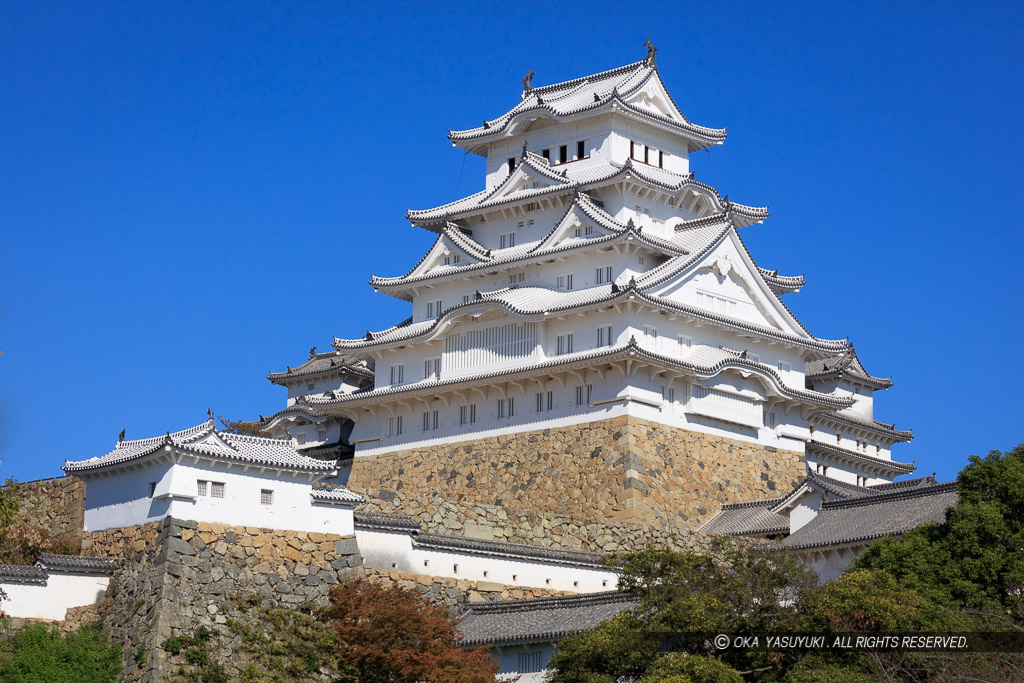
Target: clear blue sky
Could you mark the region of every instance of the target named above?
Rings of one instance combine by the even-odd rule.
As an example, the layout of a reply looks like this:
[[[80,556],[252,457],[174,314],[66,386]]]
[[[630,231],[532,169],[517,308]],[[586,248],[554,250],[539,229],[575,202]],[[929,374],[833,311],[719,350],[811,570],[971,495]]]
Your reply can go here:
[[[697,176],[743,204],[770,204],[772,218],[741,233],[761,265],[807,276],[807,288],[785,300],[816,336],[852,339],[868,369],[897,383],[878,398],[876,417],[916,431],[916,441],[894,448],[894,456],[951,479],[969,455],[1024,442],[1018,348],[1022,338],[1022,171],[1022,20],[1020,3],[547,3],[94,3],[8,2],[0,10],[0,475],[26,480],[58,474],[63,460],[98,456],[112,447],[122,427],[134,439],[186,427],[203,420],[207,407],[234,419],[272,413],[284,405],[284,390],[267,383],[265,372],[301,363],[310,347],[387,326],[407,316],[407,304],[371,292],[368,276],[403,274],[430,246],[431,236],[404,221],[405,209],[431,207],[482,188],[482,161],[451,148],[445,133],[502,113],[518,99],[522,74],[532,67],[536,86],[640,60],[648,34],[656,42],[661,73],[683,112],[695,123],[729,127],[726,145],[693,157]]]

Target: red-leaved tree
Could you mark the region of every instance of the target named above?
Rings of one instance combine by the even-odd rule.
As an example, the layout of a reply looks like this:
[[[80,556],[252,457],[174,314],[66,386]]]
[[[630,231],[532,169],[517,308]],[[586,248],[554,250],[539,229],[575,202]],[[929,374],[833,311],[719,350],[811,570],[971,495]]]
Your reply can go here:
[[[339,672],[343,680],[370,683],[411,683],[420,681],[432,683],[480,683],[494,680],[499,668],[486,647],[466,648],[459,646],[460,636],[452,619],[440,608],[422,601],[418,592],[397,587],[383,588],[361,579],[330,590],[330,604],[320,611],[321,618],[327,621],[339,638],[336,648]]]

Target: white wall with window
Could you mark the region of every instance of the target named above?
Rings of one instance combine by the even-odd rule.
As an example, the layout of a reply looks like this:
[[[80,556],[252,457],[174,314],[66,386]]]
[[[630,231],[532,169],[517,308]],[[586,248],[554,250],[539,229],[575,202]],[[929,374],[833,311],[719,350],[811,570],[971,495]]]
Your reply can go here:
[[[168,516],[191,520],[301,531],[314,531],[346,535],[352,533],[352,510],[355,503],[335,504],[312,499],[311,480],[324,475],[282,471],[275,468],[246,466],[242,464],[184,456],[180,462],[172,462],[169,457],[153,457],[132,463],[132,468],[115,468],[99,473],[76,472],[86,483],[85,531],[93,531],[137,525],[160,520]]]

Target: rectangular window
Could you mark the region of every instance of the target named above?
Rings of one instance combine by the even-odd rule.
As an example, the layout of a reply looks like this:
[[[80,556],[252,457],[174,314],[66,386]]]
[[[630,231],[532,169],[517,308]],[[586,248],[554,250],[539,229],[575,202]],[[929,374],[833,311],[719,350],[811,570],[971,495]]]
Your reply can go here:
[[[516,165],[516,157],[511,157],[507,159],[507,164],[509,175],[510,175],[514,172]]]
[[[155,493],[156,483],[157,482],[150,482],[149,485],[149,497],[153,497]]]
[[[639,160],[636,153],[637,145],[636,141],[630,141],[630,158],[635,160]]]
[[[273,490],[265,489],[261,489],[260,497],[260,501],[262,505],[273,505]]]
[[[437,409],[432,411],[427,411],[423,413],[423,432],[437,430],[439,425],[438,413]]]
[[[424,361],[424,379],[433,379],[439,377],[441,360],[439,356],[435,358],[429,358]]]
[[[388,437],[397,436],[403,434],[403,417],[401,416],[388,417]]]
[[[655,344],[657,343],[658,335],[658,330],[655,326],[645,325],[644,330],[645,337],[650,341]]]
[[[675,392],[674,387],[662,387],[662,399],[670,403],[675,403]]]
[[[426,314],[427,318],[436,318],[440,316],[442,311],[442,301],[440,300],[433,301],[427,302],[427,312]]]
[[[573,333],[568,333],[557,336],[557,349],[556,354],[561,355],[571,353],[573,352]]]
[[[746,358],[747,356],[747,359],[752,361],[755,363],[760,363],[760,359],[759,354],[750,353],[748,352]]]
[[[325,441],[327,436],[327,428],[323,425],[317,425],[317,435],[319,441]]]
[[[764,426],[768,429],[774,430],[776,426],[776,415],[774,411],[765,411],[764,418]]]
[[[306,440],[306,436],[305,432],[299,432],[295,435],[296,443],[299,444],[304,444]]]
[[[470,295],[463,295],[462,303],[464,304],[469,303],[471,299]]]
[[[730,315],[735,315],[737,311],[737,302],[729,299],[704,292],[696,292],[697,305],[701,307],[715,312]]]
[[[559,163],[566,163],[568,160],[568,145],[562,145],[559,149]]]
[[[497,416],[499,419],[508,417],[509,418],[514,417],[515,411],[514,397],[510,397],[498,400],[498,412]]]
[[[785,361],[778,361],[777,367],[782,377],[786,378],[788,374],[791,370],[791,364]]]
[[[612,282],[612,266],[608,265],[608,266],[597,267],[595,274],[595,284],[599,285]]]
[[[396,385],[404,383],[404,364],[396,364],[391,366],[390,371],[390,381],[391,385]]]
[[[684,335],[680,335],[677,337],[680,353],[685,353],[692,348],[692,338]]]
[[[546,160],[550,162],[550,149],[546,149],[542,150],[542,155]]]
[[[515,233],[510,232],[508,233],[504,233],[499,236],[500,244],[500,248],[503,249],[513,247],[515,244]]]
[[[567,274],[565,275],[561,275],[556,277],[556,288],[564,290],[573,290],[573,274]]]
[[[659,168],[664,168],[664,153],[663,151],[659,151],[658,156],[658,164]]]
[[[509,275],[508,280],[508,284],[512,285],[524,282],[525,278],[525,273],[515,273]]]
[[[540,672],[542,669],[542,661],[541,657],[542,653],[538,652],[527,652],[518,654],[518,668],[517,673],[525,673]]]
[[[308,382],[306,386],[307,391],[313,391],[315,387],[315,383],[311,382]]]
[[[584,385],[576,386],[576,406],[580,406],[589,405],[592,393],[592,384],[588,384]]]
[[[649,146],[645,146],[644,149],[644,157],[643,162],[649,164],[650,162],[650,155],[651,149]]]
[[[577,159],[582,159],[586,157],[585,150],[585,141],[578,141],[577,146],[576,155]]]
[[[612,325],[599,327],[597,330],[597,347],[613,346],[613,342]]]
[[[225,496],[225,484],[222,482],[211,482],[211,497],[223,499]]]
[[[197,480],[197,492],[198,496],[204,496],[204,497],[208,495],[208,482],[203,480]]]
[[[548,391],[546,392],[538,392],[536,395],[536,412],[539,413],[552,410],[553,408],[553,391]]]
[[[460,425],[472,424],[476,422],[476,404],[466,405],[460,406]]]

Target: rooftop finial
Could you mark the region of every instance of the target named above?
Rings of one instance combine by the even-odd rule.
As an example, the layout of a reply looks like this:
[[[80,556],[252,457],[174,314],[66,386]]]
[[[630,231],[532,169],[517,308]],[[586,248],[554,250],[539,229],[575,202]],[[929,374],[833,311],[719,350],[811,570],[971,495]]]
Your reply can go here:
[[[126,429],[122,429],[119,434],[118,439],[119,443],[124,441],[126,433]]]
[[[315,357],[317,348],[318,347],[314,346],[310,348],[309,355],[309,359],[313,359]]]
[[[524,159],[527,157],[528,141],[524,139],[522,147],[522,158]]]
[[[523,92],[525,93],[533,89],[531,84],[532,78],[535,74],[535,73],[531,68],[521,81],[523,85]]]
[[[649,36],[643,44],[643,46],[648,48],[648,52],[644,60],[644,62],[647,66],[656,67],[656,61],[655,54],[658,48],[652,43]]]
[[[213,420],[214,419],[214,415],[211,407],[208,407],[207,414],[208,414],[208,418],[209,420]]]

